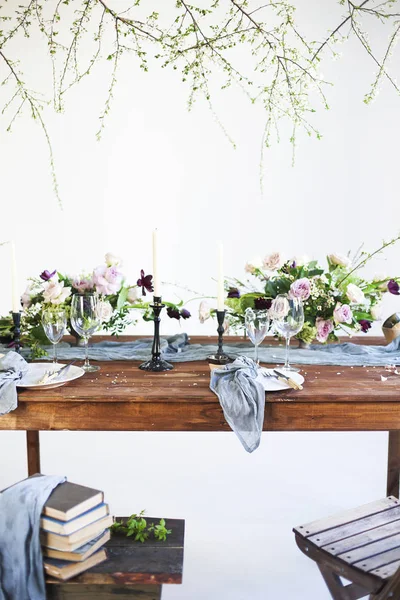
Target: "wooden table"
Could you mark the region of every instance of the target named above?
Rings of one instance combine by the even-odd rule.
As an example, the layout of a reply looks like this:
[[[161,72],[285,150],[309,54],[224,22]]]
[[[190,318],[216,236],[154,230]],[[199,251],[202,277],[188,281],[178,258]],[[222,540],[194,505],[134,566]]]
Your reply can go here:
[[[206,362],[175,363],[173,371],[162,373],[150,373],[139,370],[137,362],[100,362],[101,370],[96,373],[87,374],[82,378],[60,388],[41,392],[25,390],[19,394],[19,405],[16,410],[0,418],[0,430],[27,430],[28,470],[30,474],[40,471],[39,430],[136,431],[230,431],[217,398],[209,389],[210,370]],[[304,366],[303,371],[307,380],[302,391],[289,390],[267,394],[264,425],[264,431],[389,431],[387,494],[397,496],[399,491],[400,453],[400,377],[382,367]],[[381,338],[363,338],[362,342],[383,343]],[[210,342],[210,338],[193,338],[193,342]],[[380,376],[387,377],[385,382]]]
[[[148,538],[144,543],[134,542],[124,535],[113,534],[110,541],[106,545],[108,559],[104,562],[67,582],[63,582],[49,577],[46,580],[46,596],[48,600],[86,600],[90,598],[98,600],[111,600],[119,598],[125,598],[141,600],[160,600],[163,584],[181,584],[182,580],[184,549],[184,521],[176,519],[166,519],[166,527],[172,530],[166,541],[162,542]],[[148,523],[157,523],[159,518],[146,517]]]

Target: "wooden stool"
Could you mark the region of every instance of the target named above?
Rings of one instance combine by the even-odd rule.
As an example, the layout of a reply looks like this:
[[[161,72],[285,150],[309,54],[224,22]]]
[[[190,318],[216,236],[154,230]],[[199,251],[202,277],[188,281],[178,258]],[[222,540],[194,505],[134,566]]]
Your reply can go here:
[[[143,543],[135,542],[130,538],[122,535],[112,535],[111,539],[106,545],[108,560],[101,564],[66,582],[50,578],[46,580],[47,600],[113,600],[120,599],[161,600],[162,584],[182,584],[184,544],[184,520],[167,519],[166,527],[173,530],[165,542],[149,540]],[[159,518],[146,518],[148,523],[158,522]]]
[[[334,600],[355,600],[369,595],[372,600],[400,600],[400,502],[396,497],[391,496],[386,498],[328,518],[294,528],[296,542],[303,553],[316,562]],[[347,585],[342,582],[341,577],[352,582]]]

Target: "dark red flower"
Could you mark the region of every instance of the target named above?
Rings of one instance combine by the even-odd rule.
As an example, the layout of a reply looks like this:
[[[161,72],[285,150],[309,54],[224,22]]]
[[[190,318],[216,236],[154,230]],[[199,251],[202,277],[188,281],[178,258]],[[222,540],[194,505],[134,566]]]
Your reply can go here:
[[[389,281],[387,285],[388,289],[389,292],[395,295],[400,295],[400,287],[398,283],[394,280],[393,279]]]
[[[48,270],[44,270],[40,275],[40,278],[44,281],[48,281],[56,274],[56,270],[50,273]]]
[[[187,319],[191,317],[191,313],[186,309],[182,309],[180,313],[180,315],[183,319]]]
[[[365,319],[362,319],[357,322],[360,324],[362,332],[367,333],[369,329],[370,329],[372,325],[370,321]]]
[[[238,288],[235,288],[231,287],[229,289],[227,297],[230,298],[240,298],[240,292]]]
[[[167,313],[170,318],[174,318],[178,320],[180,320],[181,316],[181,314],[178,309],[177,309],[170,306],[168,307],[167,308]]]
[[[143,268],[140,273],[141,277],[137,280],[137,285],[142,288],[142,295],[146,297],[146,290],[149,292],[153,292],[154,289],[152,283],[153,276],[151,275],[145,275]]]
[[[260,310],[266,310],[270,309],[272,304],[272,300],[267,298],[261,297],[254,299],[254,305],[255,309]]]

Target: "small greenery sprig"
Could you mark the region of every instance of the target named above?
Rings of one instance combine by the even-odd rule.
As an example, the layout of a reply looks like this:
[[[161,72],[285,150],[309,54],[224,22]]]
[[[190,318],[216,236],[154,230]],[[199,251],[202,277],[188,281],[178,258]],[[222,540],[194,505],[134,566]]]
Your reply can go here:
[[[157,525],[153,523],[148,525],[144,515],[145,511],[144,510],[137,514],[133,514],[125,521],[115,521],[110,529],[114,533],[122,533],[129,537],[133,537],[134,541],[137,541],[143,543],[152,535],[157,541],[166,541],[168,535],[172,533],[172,529],[167,529],[165,520],[162,517]]]

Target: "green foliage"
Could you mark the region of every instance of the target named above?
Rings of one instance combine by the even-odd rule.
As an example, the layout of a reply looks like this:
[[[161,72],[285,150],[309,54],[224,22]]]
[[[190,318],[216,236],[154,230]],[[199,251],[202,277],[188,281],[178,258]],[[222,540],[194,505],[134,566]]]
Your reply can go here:
[[[110,530],[114,533],[120,533],[132,538],[135,541],[143,543],[152,535],[157,541],[166,541],[168,535],[172,533],[172,530],[166,528],[166,521],[162,518],[156,526],[154,523],[148,525],[144,515],[144,511],[139,512],[141,513],[132,515],[125,521],[115,521]]]

